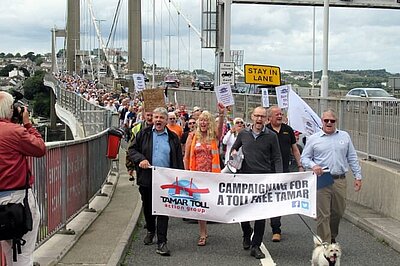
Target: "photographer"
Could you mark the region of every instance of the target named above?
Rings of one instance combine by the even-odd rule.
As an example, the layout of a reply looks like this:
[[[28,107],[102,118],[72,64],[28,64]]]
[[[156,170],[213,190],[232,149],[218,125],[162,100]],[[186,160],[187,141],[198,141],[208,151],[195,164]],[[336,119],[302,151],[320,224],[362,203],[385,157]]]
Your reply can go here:
[[[26,178],[29,174],[29,186],[32,187],[34,182],[34,178],[30,173],[26,157],[28,156],[39,157],[44,156],[46,151],[45,143],[38,131],[34,128],[30,122],[27,108],[23,106],[23,112],[17,112],[21,119],[23,126],[19,124],[13,123],[13,111],[15,108],[13,96],[5,91],[0,91],[0,205],[6,205],[9,203],[21,203],[25,197]],[[31,188],[29,188],[28,193],[28,200],[33,222],[32,231],[28,231],[22,238],[27,241],[22,247],[22,253],[18,255],[18,261],[14,263],[12,259],[13,253],[11,240],[4,240],[0,242],[6,258],[7,265],[33,265],[33,256],[40,218],[39,208]]]

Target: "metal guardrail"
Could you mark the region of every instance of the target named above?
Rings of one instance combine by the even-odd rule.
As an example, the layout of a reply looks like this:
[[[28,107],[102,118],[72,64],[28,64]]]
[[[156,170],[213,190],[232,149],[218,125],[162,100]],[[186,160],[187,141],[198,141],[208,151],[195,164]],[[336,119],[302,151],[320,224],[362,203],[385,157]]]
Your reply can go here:
[[[338,128],[347,131],[350,135],[357,151],[370,159],[372,158],[379,159],[383,161],[393,163],[398,167],[400,166],[400,101],[375,101],[332,98],[324,99],[317,97],[301,97],[319,116],[322,112],[320,108],[322,100],[327,101],[327,106],[336,110],[339,119]],[[178,104],[184,104],[190,109],[197,105],[214,113],[217,112],[215,93],[210,91],[189,90],[175,89],[170,88],[168,91],[168,98],[173,100],[176,94]],[[233,117],[242,117],[245,121],[250,122],[250,115],[254,107],[261,106],[261,95],[257,94],[234,94],[235,104],[229,114]],[[270,96],[270,105],[277,103],[275,96]]]
[[[104,107],[92,104],[81,96],[72,91],[66,90],[62,82],[58,81],[55,77],[50,74],[46,74],[44,78],[45,85],[50,86],[53,90],[56,96],[57,103],[64,109],[72,113],[76,119],[80,122],[84,130],[86,136],[90,136],[102,131],[114,125],[118,125],[119,118],[117,113],[114,113],[109,110],[105,109]]]
[[[45,156],[40,158],[29,158],[28,161],[32,173],[36,178],[35,180],[34,191],[37,198],[41,216],[38,237],[38,245],[42,244],[55,233],[66,230],[66,224],[76,216],[81,211],[86,208],[93,197],[99,192],[106,181],[107,177],[111,170],[111,165],[112,161],[106,157],[107,145],[107,131],[103,132],[85,139],[59,142],[53,143],[46,143],[47,151]]]
[[[92,104],[73,92],[64,89],[62,84],[51,75],[45,74],[45,84],[51,86],[56,96],[57,104],[69,111],[83,124],[88,137],[78,140],[54,142],[46,143],[47,152],[43,158],[29,158],[28,160],[32,173],[36,178],[34,191],[38,201],[41,217],[37,242],[39,246],[57,232],[65,231],[67,223],[88,206],[93,197],[100,191],[112,169],[112,161],[106,157],[107,147],[107,129],[113,126],[118,126],[119,120],[117,114],[98,106]]]

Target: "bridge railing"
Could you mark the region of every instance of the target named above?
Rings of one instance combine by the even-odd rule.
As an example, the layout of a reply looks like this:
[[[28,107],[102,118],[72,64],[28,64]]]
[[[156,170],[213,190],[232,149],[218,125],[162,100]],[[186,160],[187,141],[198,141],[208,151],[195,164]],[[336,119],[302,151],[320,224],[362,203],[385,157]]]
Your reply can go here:
[[[374,158],[393,163],[400,167],[400,101],[393,101],[389,102],[383,101],[353,100],[342,98],[327,98],[323,99],[319,97],[301,97],[319,116],[321,114],[320,105],[321,100],[326,100],[328,108],[333,108],[337,112],[339,119],[338,128],[345,130],[350,134],[355,147],[360,154],[364,154],[368,158]],[[178,104],[184,104],[190,109],[197,105],[214,113],[217,112],[215,93],[208,91],[173,89],[168,89],[168,99],[174,99],[176,97]],[[235,105],[232,108],[231,117],[241,117],[248,122],[252,121],[250,115],[254,107],[261,106],[261,95],[257,94],[234,94]],[[270,96],[270,104],[277,104],[276,96]]]
[[[78,140],[46,143],[47,152],[45,156],[40,158],[29,158],[28,161],[32,173],[36,178],[35,180],[34,191],[37,198],[41,215],[38,237],[38,244],[40,245],[53,235],[63,229],[66,229],[66,224],[71,220],[82,210],[87,207],[92,198],[100,191],[103,185],[107,181],[107,177],[111,170],[111,165],[112,161],[106,157],[107,145],[107,132],[105,131],[84,139]]]
[[[118,115],[90,103],[78,95],[63,88],[63,84],[47,73],[45,79],[45,85],[50,86],[56,95],[57,104],[72,113],[76,119],[81,121],[88,137],[77,140],[46,143],[46,156],[39,158],[27,158],[32,173],[35,177],[34,192],[36,196],[41,216],[37,241],[38,247],[56,233],[68,232],[67,224],[84,209],[88,208],[89,204],[96,194],[100,192],[112,170],[112,161],[106,157],[108,139],[107,128],[119,125]],[[4,257],[0,248],[0,265],[5,265]]]
[[[44,78],[44,84],[52,88],[56,97],[57,103],[64,109],[72,113],[77,120],[81,122],[86,136],[92,135],[102,131],[112,126],[118,126],[118,114],[104,108],[104,107],[92,104],[81,96],[72,91],[66,89],[63,83],[57,80],[54,76],[50,74],[46,74]]]

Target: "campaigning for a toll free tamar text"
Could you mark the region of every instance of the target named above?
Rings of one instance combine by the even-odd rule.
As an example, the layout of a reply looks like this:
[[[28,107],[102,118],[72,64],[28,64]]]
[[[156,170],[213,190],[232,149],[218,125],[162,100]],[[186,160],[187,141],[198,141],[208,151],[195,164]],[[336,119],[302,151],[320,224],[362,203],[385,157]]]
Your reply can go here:
[[[311,172],[286,173],[274,174],[233,174],[200,172],[153,167],[153,184],[152,207],[154,215],[164,215],[225,223],[233,223],[245,221],[264,219],[272,217],[294,214],[300,214],[316,218],[316,176]]]

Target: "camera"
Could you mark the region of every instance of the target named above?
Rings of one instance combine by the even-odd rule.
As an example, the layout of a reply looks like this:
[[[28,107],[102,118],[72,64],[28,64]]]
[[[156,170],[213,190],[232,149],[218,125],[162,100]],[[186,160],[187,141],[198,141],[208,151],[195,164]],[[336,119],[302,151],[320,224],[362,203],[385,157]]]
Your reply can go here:
[[[25,103],[21,101],[24,97],[23,94],[15,90],[14,89],[11,93],[14,98],[13,109],[13,113],[11,119],[12,122],[15,123],[22,124],[23,122],[23,116],[24,108],[26,105]]]

